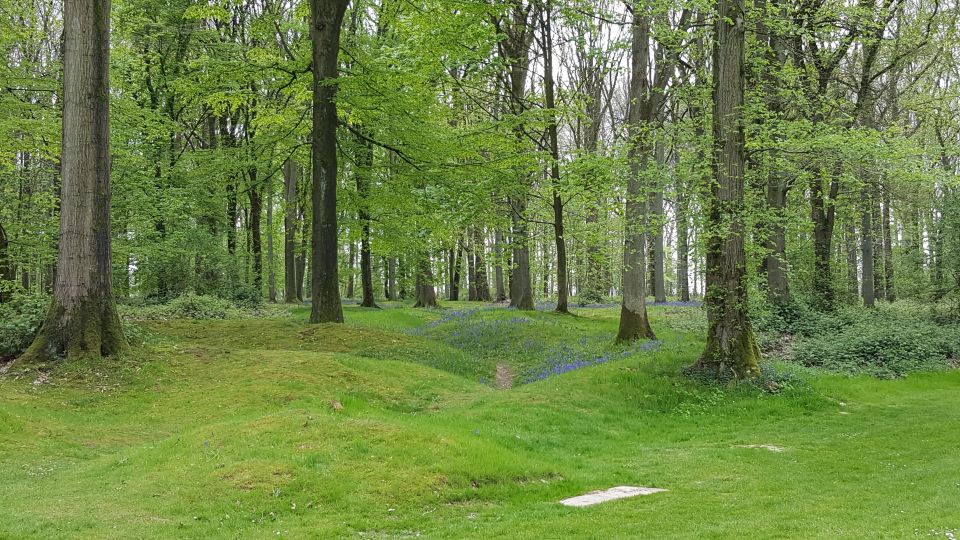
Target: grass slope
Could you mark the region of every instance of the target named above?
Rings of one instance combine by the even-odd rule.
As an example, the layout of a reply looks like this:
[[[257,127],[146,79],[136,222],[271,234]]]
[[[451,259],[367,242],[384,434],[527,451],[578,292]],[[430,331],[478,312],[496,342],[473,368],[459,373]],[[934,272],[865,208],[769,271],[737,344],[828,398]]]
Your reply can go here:
[[[0,385],[0,538],[493,538],[834,538],[943,536],[960,528],[959,373],[924,374],[895,381],[805,375],[778,395],[698,385],[677,375],[701,350],[702,315],[696,308],[654,308],[651,313],[661,346],[620,349],[609,342],[617,324],[615,310],[582,310],[577,317],[475,309],[462,303],[442,312],[395,307],[380,311],[348,307],[346,326],[308,326],[303,308],[280,320],[152,322],[149,342],[123,361],[61,365],[35,382],[36,373],[8,374]],[[645,485],[671,491],[578,510],[559,506],[558,499],[616,485]],[[508,365],[521,381],[545,373],[562,373],[502,391],[487,382],[498,364]],[[783,453],[739,446],[777,444]],[[596,364],[569,371],[570,364]]]

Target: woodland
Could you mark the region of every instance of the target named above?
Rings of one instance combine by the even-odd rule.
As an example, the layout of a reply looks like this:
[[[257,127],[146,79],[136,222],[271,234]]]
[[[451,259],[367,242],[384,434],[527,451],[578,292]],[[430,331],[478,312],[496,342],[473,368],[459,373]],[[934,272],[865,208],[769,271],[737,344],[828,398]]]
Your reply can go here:
[[[960,3],[947,0],[0,0],[0,537],[21,538],[409,538],[686,538],[837,538],[926,536],[948,538],[960,534],[959,477],[960,368]],[[571,509],[558,500],[616,486],[650,486],[663,493]]]

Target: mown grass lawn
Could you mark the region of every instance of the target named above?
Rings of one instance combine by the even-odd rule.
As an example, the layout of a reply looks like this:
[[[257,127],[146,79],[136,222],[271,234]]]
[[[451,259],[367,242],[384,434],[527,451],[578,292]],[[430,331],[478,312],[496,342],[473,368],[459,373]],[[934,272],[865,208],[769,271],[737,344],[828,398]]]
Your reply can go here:
[[[435,312],[392,305],[381,311],[347,308],[345,326],[308,326],[304,307],[287,317],[257,320],[150,322],[148,341],[123,361],[60,365],[48,374],[9,372],[0,382],[0,537],[5,538],[682,538],[865,538],[950,537],[960,526],[960,372],[913,375],[895,382],[798,372],[776,395],[750,388],[722,388],[697,384],[679,374],[700,353],[702,316],[698,308],[654,307],[651,312],[660,345],[623,348],[611,344],[618,316],[614,309],[579,310],[577,317],[469,307],[465,302]],[[669,492],[578,509],[558,505],[559,499],[617,485],[659,486]],[[507,367],[518,385],[498,390],[492,380],[498,365]],[[745,445],[776,445],[780,452]]]

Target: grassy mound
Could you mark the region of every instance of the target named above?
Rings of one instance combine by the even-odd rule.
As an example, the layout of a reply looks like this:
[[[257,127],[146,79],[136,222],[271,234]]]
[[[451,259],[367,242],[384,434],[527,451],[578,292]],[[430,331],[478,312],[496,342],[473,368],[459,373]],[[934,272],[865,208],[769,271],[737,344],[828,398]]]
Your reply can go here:
[[[501,391],[481,382],[494,361],[508,363],[517,373],[544,360],[544,353],[565,343],[575,349],[584,334],[600,348],[616,326],[616,310],[583,310],[578,317],[531,313],[511,336],[534,346],[502,346],[496,356],[463,344],[454,334],[462,326],[441,312],[394,307],[380,311],[347,308],[347,326],[309,326],[303,308],[276,320],[158,321],[149,323],[150,338],[128,358],[92,364],[60,364],[48,373],[10,372],[0,379],[0,538],[405,538],[598,538],[673,537],[856,537],[871,533],[898,537],[956,529],[957,437],[948,427],[960,421],[960,376],[955,372],[923,374],[896,381],[820,376],[771,394],[749,387],[729,388],[700,385],[678,374],[700,352],[702,315],[696,308],[666,307],[651,310],[661,345]],[[669,489],[665,493],[579,510],[559,506],[558,499],[616,485],[644,485]],[[517,313],[506,311],[480,315],[482,321],[508,320]],[[772,452],[754,445],[775,445],[784,451]]]

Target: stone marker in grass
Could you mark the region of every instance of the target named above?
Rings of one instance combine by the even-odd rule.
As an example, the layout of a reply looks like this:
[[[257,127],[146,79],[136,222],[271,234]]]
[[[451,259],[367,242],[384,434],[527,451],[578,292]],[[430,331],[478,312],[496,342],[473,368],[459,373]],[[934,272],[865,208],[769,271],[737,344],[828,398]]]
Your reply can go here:
[[[666,491],[665,489],[645,487],[619,486],[603,490],[593,491],[583,495],[561,500],[559,504],[572,507],[585,507],[609,501],[643,495],[649,495]]]

